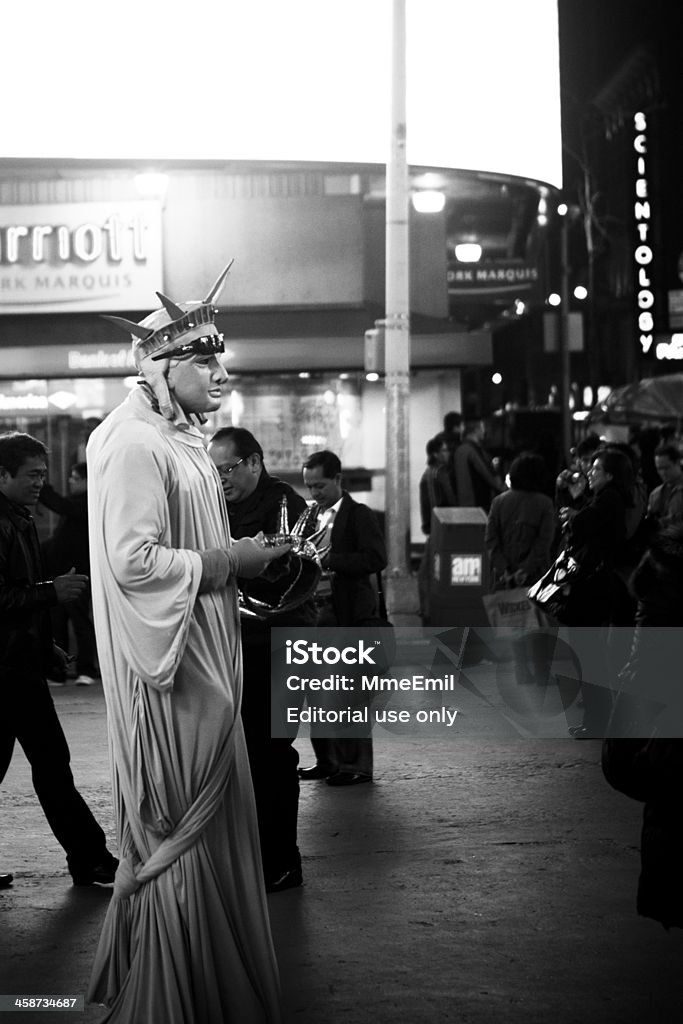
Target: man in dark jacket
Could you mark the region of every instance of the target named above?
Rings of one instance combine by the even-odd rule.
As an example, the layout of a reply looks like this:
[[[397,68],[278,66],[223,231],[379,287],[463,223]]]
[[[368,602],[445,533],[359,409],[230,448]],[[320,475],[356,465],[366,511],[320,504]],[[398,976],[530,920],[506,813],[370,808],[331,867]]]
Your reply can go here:
[[[373,577],[387,565],[386,547],[376,515],[369,507],[355,501],[342,487],[342,468],[339,458],[331,451],[319,451],[308,458],[303,467],[303,480],[319,509],[319,526],[328,528],[331,547],[322,564],[329,575],[330,596],[322,594],[319,601],[318,626],[362,626],[378,622],[378,595]],[[334,739],[312,738],[317,764],[298,772],[303,779],[325,779],[331,786],[346,786],[372,781],[373,753],[371,737],[352,739]]]
[[[45,480],[47,452],[43,444],[26,433],[12,432],[0,434],[0,699],[3,703],[0,718],[0,783],[7,772],[17,739],[31,765],[34,788],[54,835],[66,851],[68,868],[76,885],[113,882],[118,861],[107,851],[104,833],[76,789],[70,766],[70,753],[45,678],[55,659],[64,661],[65,654],[53,645],[48,611],[56,604],[68,604],[84,591],[88,577],[73,570],[45,581],[32,513]]]
[[[315,625],[315,607],[310,599],[291,611],[271,616],[267,620],[256,618],[243,607],[241,620],[244,684],[241,710],[255,795],[266,889],[271,893],[302,885],[301,860],[297,844],[297,825],[299,790],[298,755],[291,738],[270,738],[270,627]],[[290,529],[307,506],[304,498],[285,482],[270,476],[264,465],[262,448],[252,433],[244,428],[228,427],[216,431],[207,448],[220,474],[233,538],[252,537],[259,533],[274,534],[278,531],[282,497],[286,498],[288,520]],[[265,600],[268,594],[268,580],[260,579],[248,583],[251,594]]]
[[[483,446],[486,434],[486,428],[483,420],[472,420],[465,423],[465,436],[455,453],[454,461],[458,504],[462,507],[481,507],[488,513],[493,497],[505,489],[500,479],[495,473],[490,459]]]

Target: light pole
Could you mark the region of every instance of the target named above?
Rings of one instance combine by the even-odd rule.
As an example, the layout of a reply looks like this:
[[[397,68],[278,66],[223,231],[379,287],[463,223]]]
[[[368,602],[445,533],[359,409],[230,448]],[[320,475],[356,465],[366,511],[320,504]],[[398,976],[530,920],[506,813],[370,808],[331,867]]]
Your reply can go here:
[[[569,261],[569,228],[571,213],[570,209],[565,203],[557,210],[562,216],[561,235],[561,293],[559,342],[560,364],[560,396],[562,449],[566,464],[570,465],[570,451],[572,440],[570,400],[570,388],[569,297],[570,289],[569,278],[570,274]]]
[[[410,342],[409,263],[409,195],[406,147],[406,23],[405,0],[392,0],[392,62],[390,143],[386,174],[385,383],[386,413],[386,528],[388,559],[385,579],[388,610],[394,622],[400,625],[402,616],[412,617],[417,614],[417,585],[411,574],[408,559],[410,520],[409,450]]]

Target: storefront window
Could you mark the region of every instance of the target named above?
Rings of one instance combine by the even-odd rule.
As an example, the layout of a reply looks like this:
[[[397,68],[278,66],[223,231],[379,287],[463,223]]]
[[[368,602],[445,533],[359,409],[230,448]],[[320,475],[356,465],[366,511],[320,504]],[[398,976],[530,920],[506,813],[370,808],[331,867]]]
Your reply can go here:
[[[346,467],[364,466],[361,421],[361,399],[359,382],[331,375],[308,377],[286,375],[264,378],[242,375],[230,378],[220,410],[210,416],[202,429],[207,441],[218,428],[229,425],[242,426],[252,431],[263,447],[265,463],[269,471],[301,488],[301,465],[312,452],[326,447],[337,452]],[[109,376],[66,379],[0,381],[0,431],[19,430],[33,435],[48,446],[50,483],[61,493],[67,494],[70,469],[74,463],[84,461],[87,441],[93,429],[125,399],[138,378]],[[39,509],[36,519],[41,539],[56,526],[56,517]]]

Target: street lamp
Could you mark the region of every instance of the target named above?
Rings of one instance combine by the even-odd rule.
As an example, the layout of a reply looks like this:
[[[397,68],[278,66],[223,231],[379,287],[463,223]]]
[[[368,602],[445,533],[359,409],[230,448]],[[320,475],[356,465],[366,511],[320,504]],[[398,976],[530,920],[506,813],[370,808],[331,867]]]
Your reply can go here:
[[[580,212],[577,207],[561,203],[557,209],[558,215],[562,217],[560,237],[561,241],[561,284],[559,308],[560,318],[559,344],[560,360],[560,399],[563,455],[569,464],[570,459],[570,451],[572,444],[571,419],[570,350],[570,277],[569,254],[569,231],[571,222]]]

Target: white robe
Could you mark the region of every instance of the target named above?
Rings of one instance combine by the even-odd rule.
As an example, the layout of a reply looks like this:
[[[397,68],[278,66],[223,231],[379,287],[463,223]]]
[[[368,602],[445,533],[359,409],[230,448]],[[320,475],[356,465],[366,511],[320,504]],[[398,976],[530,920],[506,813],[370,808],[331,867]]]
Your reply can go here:
[[[239,710],[241,691],[241,648],[235,586],[197,595],[203,567],[197,551],[230,546],[229,528],[218,477],[197,430],[182,431],[152,410],[148,396],[139,388],[95,430],[88,444],[89,509],[93,605],[99,658],[106,701],[121,865],[97,950],[88,998],[112,1008],[105,1020],[122,1024],[262,1024],[279,1021],[279,988],[263,884],[251,782]]]

